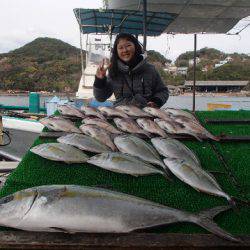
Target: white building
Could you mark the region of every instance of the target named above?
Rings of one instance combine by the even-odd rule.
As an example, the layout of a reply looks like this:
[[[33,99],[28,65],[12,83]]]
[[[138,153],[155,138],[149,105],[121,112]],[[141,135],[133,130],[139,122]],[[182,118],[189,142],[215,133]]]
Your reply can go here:
[[[189,59],[189,66],[193,66],[194,62],[194,59]],[[196,57],[196,63],[197,65],[200,61],[200,58],[198,57]]]

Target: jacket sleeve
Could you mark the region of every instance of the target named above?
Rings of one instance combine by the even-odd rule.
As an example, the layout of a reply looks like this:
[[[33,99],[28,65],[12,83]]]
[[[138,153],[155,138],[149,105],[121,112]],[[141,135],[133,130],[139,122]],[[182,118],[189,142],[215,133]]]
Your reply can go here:
[[[151,101],[155,102],[159,107],[163,106],[165,104],[169,97],[169,91],[167,87],[163,82],[160,75],[156,69],[155,70],[154,82],[153,93],[151,99]]]
[[[93,84],[93,89],[94,97],[95,97],[97,101],[102,102],[106,101],[113,93],[112,86],[109,80],[105,77],[104,79],[100,79],[96,77],[95,76],[94,86]]]

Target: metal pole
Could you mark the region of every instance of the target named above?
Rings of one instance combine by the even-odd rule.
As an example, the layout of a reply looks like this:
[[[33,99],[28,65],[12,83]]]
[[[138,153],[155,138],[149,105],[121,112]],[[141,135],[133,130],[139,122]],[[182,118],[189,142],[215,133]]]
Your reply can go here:
[[[82,76],[84,72],[83,58],[83,55],[82,42],[81,27],[79,24],[80,32],[80,50],[81,60],[81,64]]]
[[[193,57],[194,55],[193,61],[194,59],[193,68],[193,110],[191,111],[195,112],[195,96],[196,80],[196,58],[197,42],[197,34],[194,34],[194,53]]]
[[[0,115],[0,145],[3,145],[3,126],[2,119],[2,115]]]
[[[143,0],[143,47],[144,51],[146,51],[147,39],[147,22],[146,24],[147,18],[147,0]]]

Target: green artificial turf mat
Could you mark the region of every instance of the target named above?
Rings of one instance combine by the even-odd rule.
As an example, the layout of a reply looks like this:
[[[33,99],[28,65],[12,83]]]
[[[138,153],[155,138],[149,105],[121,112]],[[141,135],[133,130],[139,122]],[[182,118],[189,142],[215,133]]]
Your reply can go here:
[[[198,192],[174,177],[174,182],[168,182],[162,175],[155,175],[144,177],[134,177],[127,175],[118,174],[87,164],[67,164],[44,159],[28,151],[27,153],[17,168],[9,177],[0,193],[1,197],[25,188],[42,185],[57,184],[70,184],[91,186],[108,188],[140,197],[172,207],[194,212],[198,212],[205,209],[227,204],[226,199]],[[231,195],[241,199],[249,197],[249,172],[248,168],[250,162],[249,143],[232,143],[226,142],[224,143],[212,142],[221,154],[223,154],[231,170],[237,178],[240,186],[241,190],[236,187],[227,173],[214,175],[224,191]],[[197,112],[197,115],[205,127],[211,132],[216,135],[222,133],[236,135],[250,135],[250,126],[244,125],[231,125],[225,124],[217,125],[204,123],[204,118],[250,118],[250,111],[230,112],[232,111],[215,111],[211,112]],[[236,235],[246,235],[250,234],[249,209],[243,206],[237,213],[231,210],[218,215],[214,220],[224,229]],[[184,143],[197,154],[204,169],[225,172],[224,166],[219,160],[213,150],[210,142],[200,142],[195,141],[185,141]],[[159,229],[152,229],[151,232],[205,233],[206,231],[195,225],[188,223],[181,223],[179,224],[166,226]],[[54,139],[37,139],[32,146],[47,142],[54,142]],[[244,189],[244,194],[240,192]]]

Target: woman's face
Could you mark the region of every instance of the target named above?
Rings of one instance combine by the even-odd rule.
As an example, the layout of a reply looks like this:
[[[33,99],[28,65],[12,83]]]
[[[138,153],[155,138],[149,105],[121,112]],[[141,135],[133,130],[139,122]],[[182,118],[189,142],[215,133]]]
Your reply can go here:
[[[133,42],[129,41],[128,40],[124,38],[120,38],[118,41],[117,47],[117,51],[119,59],[125,62],[129,62],[134,56],[135,52],[135,46]]]

